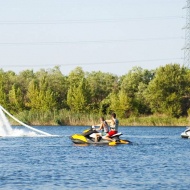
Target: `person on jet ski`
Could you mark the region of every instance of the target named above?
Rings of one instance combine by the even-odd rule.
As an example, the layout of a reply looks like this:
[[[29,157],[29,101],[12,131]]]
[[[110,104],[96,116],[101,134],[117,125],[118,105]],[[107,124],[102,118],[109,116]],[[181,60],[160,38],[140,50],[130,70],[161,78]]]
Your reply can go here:
[[[101,136],[103,136],[107,135],[107,134],[109,131],[109,126],[107,122],[105,121],[104,117],[100,117],[100,124],[96,126],[98,126],[100,127],[96,130],[100,131],[101,129],[102,133],[101,131]]]
[[[95,130],[100,131],[100,130],[103,132],[99,133],[95,133],[90,136],[91,137],[95,138],[95,142],[98,142],[98,138],[103,137],[107,135],[109,131],[109,126],[107,122],[105,121],[104,117],[100,117],[100,124],[99,124],[95,126],[99,126],[99,128]]]
[[[109,133],[105,135],[104,139],[106,139],[112,141],[113,141],[110,137],[118,133],[118,129],[119,121],[116,117],[116,114],[114,113],[111,114],[111,119],[110,120],[106,120],[106,122],[110,123],[110,129]]]

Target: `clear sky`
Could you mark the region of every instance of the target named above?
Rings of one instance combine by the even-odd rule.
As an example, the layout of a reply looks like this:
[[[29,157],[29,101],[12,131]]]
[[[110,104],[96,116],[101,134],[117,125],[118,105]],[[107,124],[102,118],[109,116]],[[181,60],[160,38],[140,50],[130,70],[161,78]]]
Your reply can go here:
[[[162,65],[169,63],[176,63],[183,64],[183,57],[184,53],[182,49],[185,43],[185,31],[181,29],[185,26],[186,20],[186,10],[182,9],[186,4],[186,0],[0,0],[0,66],[4,71],[11,70],[17,72],[28,69],[38,70],[52,68],[59,65],[62,73],[66,75],[77,66],[81,66],[84,71],[96,71],[109,72],[118,75],[122,75],[126,73],[135,66],[139,66],[145,69],[154,69]]]

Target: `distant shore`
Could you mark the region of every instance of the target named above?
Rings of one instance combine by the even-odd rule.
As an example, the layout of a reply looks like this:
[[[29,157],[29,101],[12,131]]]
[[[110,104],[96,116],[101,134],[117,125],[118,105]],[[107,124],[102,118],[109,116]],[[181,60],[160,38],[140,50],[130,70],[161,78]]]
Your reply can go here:
[[[72,117],[71,116],[67,117],[68,116],[64,117],[63,116],[55,119],[56,118],[41,118],[35,117],[29,118],[23,117],[19,117],[19,120],[29,125],[34,126],[90,126],[98,124],[99,120],[99,116],[89,116],[83,115],[76,117],[76,115]],[[120,126],[129,126],[133,127],[138,126],[138,127],[142,126],[156,126],[160,127],[165,126],[172,127],[176,126],[177,127],[185,127],[189,125],[189,118],[187,117],[176,118],[172,118],[164,116],[157,116],[151,115],[153,116],[133,117],[131,117],[126,119],[122,119],[118,118],[120,122]],[[10,121],[11,125],[15,125],[16,126],[21,125],[16,122],[10,119]],[[106,117],[107,118],[110,116]]]

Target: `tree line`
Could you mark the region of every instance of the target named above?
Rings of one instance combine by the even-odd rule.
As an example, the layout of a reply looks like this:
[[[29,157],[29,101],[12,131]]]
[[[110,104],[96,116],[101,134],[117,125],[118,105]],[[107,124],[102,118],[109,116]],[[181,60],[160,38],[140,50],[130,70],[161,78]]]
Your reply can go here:
[[[62,74],[58,66],[47,70],[42,69],[36,72],[32,70],[25,70],[17,74],[12,71],[6,71],[0,70],[0,104],[11,113],[13,114],[25,111],[54,112],[52,111],[69,110],[72,114],[85,113],[105,115],[115,111],[120,118],[129,118],[132,116],[137,116],[159,114],[163,114],[169,116],[178,118],[182,116],[187,116],[190,111],[190,71],[189,69],[178,64],[168,64],[153,70],[142,69],[141,67],[134,67],[126,74],[122,76],[118,76],[110,73],[101,72],[101,71],[84,72],[81,67],[77,67],[68,74],[67,76]]]

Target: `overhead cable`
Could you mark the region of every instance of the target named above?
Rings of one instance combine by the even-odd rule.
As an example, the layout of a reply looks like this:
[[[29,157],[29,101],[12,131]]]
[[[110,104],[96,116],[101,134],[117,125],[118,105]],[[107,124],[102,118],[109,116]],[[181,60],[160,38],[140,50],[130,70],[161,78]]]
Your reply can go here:
[[[35,64],[30,65],[26,64],[26,65],[7,65],[1,66],[0,64],[0,67],[7,68],[12,67],[10,68],[17,67],[42,67],[59,66],[63,67],[66,66],[73,66],[92,65],[109,64],[125,64],[132,63],[145,62],[149,62],[166,61],[177,60],[181,60],[184,58],[164,58],[162,59],[153,59],[137,60],[120,61],[116,61],[100,62],[94,62],[88,63],[90,62],[83,63],[85,62],[77,63],[70,63],[54,64],[48,64],[42,65],[44,64],[33,65]]]
[[[0,42],[0,45],[56,45],[73,44],[82,44],[99,43],[117,43],[134,42],[138,42],[143,41],[141,42],[147,41],[151,41],[168,40],[175,40],[184,39],[181,37],[165,37],[161,38],[145,38],[133,39],[129,39],[113,40],[100,40],[78,41],[54,41],[38,42]]]

